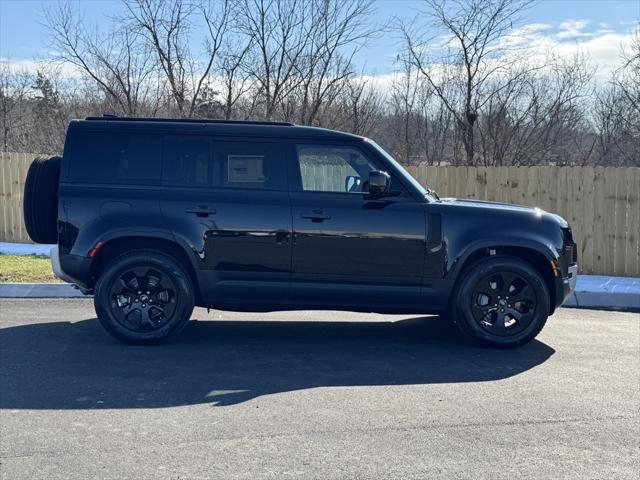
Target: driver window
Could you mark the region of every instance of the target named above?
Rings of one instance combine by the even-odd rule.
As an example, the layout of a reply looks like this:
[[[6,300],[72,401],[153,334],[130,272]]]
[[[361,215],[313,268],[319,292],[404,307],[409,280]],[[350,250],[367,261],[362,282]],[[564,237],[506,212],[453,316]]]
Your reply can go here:
[[[361,193],[366,190],[366,183],[370,172],[378,169],[355,147],[337,146],[297,145],[297,155],[303,191],[339,192],[344,193]]]

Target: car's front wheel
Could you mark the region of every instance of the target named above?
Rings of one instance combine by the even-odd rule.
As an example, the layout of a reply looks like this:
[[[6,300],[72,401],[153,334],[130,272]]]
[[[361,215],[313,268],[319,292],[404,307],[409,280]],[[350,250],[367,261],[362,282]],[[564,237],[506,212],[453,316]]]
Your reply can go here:
[[[171,257],[159,252],[141,251],[123,255],[113,262],[100,276],[95,289],[94,302],[98,319],[106,330],[115,337],[127,343],[138,344],[146,344],[157,343],[176,335],[187,323],[193,310],[195,302],[191,278],[182,266]]]
[[[501,256],[495,256],[480,261],[463,272],[452,300],[451,310],[454,320],[464,334],[477,342],[490,346],[503,347],[515,347],[529,342],[541,331],[550,313],[550,294],[543,277],[531,264],[517,258]]]

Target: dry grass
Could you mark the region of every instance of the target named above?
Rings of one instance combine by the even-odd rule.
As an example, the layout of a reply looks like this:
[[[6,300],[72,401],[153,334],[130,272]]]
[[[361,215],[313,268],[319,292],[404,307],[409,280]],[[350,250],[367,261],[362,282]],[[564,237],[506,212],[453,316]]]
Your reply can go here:
[[[8,255],[0,254],[0,282],[33,283],[49,283],[60,282],[52,273],[50,258],[46,256],[32,255]]]

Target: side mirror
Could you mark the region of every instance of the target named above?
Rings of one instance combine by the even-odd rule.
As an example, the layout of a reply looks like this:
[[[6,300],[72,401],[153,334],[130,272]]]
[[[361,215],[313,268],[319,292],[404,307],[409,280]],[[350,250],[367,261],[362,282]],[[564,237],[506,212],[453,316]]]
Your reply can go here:
[[[355,192],[359,191],[359,187],[361,186],[362,181],[361,177],[357,176],[350,175],[345,178],[345,191],[348,192]]]
[[[388,173],[381,171],[373,171],[369,173],[368,186],[368,194],[376,196],[381,196],[388,195],[390,191],[390,181],[391,177]]]

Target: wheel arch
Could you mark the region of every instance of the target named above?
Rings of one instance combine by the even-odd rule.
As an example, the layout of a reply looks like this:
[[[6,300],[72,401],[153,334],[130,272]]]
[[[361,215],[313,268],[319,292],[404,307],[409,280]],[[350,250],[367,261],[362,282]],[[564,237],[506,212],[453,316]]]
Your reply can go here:
[[[91,279],[95,283],[104,269],[108,266],[109,262],[126,253],[138,250],[143,250],[147,251],[151,250],[160,252],[171,257],[180,263],[185,269],[189,275],[195,288],[196,304],[201,301],[200,287],[196,273],[196,268],[186,249],[174,240],[166,238],[136,235],[138,236],[124,236],[114,237],[104,241],[96,253],[91,264]]]
[[[548,289],[550,296],[550,315],[554,313],[556,302],[556,292],[553,267],[552,263],[555,259],[551,252],[539,246],[523,245],[490,245],[482,246],[470,250],[456,262],[454,287],[452,293],[457,289],[465,271],[472,267],[480,261],[493,256],[505,256],[517,258],[526,262],[533,266],[542,276]]]

